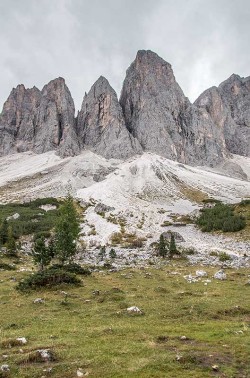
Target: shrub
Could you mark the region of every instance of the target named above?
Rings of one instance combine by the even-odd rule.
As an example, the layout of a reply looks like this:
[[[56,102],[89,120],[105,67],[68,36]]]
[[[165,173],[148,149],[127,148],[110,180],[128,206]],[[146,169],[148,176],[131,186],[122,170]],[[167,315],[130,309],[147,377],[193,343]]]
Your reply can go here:
[[[55,264],[48,268],[49,271],[57,269],[63,270],[67,272],[76,274],[81,275],[90,275],[91,273],[91,271],[87,268],[81,266],[81,265],[74,263],[69,264],[63,265],[59,264]]]
[[[222,204],[217,204],[212,208],[207,209],[203,209],[200,217],[196,220],[196,224],[200,227],[202,231],[207,232],[221,230],[224,232],[235,232],[241,230],[246,226],[246,222],[244,217],[240,216],[234,214],[234,207],[229,205],[224,204],[220,203]]]
[[[244,199],[246,200],[242,200],[239,204],[239,206],[246,207],[244,206],[250,205],[250,199]]]
[[[206,204],[211,204],[215,203],[216,204],[221,203],[221,201],[213,198],[205,198],[207,199],[203,199],[202,202]]]
[[[35,242],[38,239],[44,238],[45,239],[49,239],[51,236],[51,232],[49,231],[39,231],[35,233],[33,239]]]
[[[111,247],[110,253],[109,251],[109,256],[111,259],[115,259],[117,256],[116,252],[113,247],[112,249]]]
[[[65,269],[59,269],[50,267],[52,268],[46,270],[37,272],[34,274],[27,277],[18,284],[16,288],[19,291],[23,292],[31,290],[34,290],[46,287],[52,287],[57,286],[63,284],[68,284],[79,285],[81,281],[77,277],[75,274],[67,272]]]
[[[14,270],[17,268],[13,265],[11,265],[6,263],[0,262],[0,269],[7,270]]]
[[[223,252],[219,254],[219,261],[223,262],[228,261],[232,260],[231,259],[230,255],[226,254],[228,253]]]
[[[160,237],[158,245],[158,252],[159,256],[163,257],[164,259],[167,256],[168,252],[166,245],[166,242],[164,237],[162,233],[160,236]]]

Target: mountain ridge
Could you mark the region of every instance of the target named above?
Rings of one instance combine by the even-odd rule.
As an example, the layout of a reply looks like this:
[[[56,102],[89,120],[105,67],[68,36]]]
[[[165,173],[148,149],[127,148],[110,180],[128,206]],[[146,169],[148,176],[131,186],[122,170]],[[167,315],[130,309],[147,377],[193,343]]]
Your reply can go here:
[[[176,81],[171,65],[150,50],[139,50],[134,61],[127,70],[119,102],[116,93],[107,80],[102,76],[95,82],[89,92],[84,96],[81,108],[76,117],[74,102],[64,79],[59,77],[46,84],[41,91],[35,87],[27,89],[21,84],[12,90],[0,115],[0,157],[13,153],[29,151],[40,153],[55,150],[60,157],[76,156],[86,148],[109,159],[114,158],[125,160],[130,157],[145,152],[151,152],[185,164],[196,165],[215,166],[221,164],[232,153],[250,157],[250,78],[243,78],[234,74],[218,86],[210,88],[201,94],[193,104],[189,101]]]

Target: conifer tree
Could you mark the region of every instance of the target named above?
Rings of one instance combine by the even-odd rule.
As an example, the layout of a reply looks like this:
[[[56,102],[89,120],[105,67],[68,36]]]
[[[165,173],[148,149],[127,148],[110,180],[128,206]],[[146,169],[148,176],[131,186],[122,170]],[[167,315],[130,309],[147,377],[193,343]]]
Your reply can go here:
[[[111,259],[115,259],[117,256],[116,252],[115,252],[114,248],[111,248],[110,253],[109,251],[109,256]]]
[[[171,233],[170,243],[169,248],[169,256],[170,258],[177,253],[176,243],[175,242],[175,238],[173,233]]]
[[[68,193],[68,195],[64,203],[60,209],[60,214],[58,222],[56,226],[55,241],[56,256],[62,264],[64,264],[71,261],[75,255],[77,250],[76,247],[76,243],[79,236],[80,228],[80,224],[78,216],[76,209],[74,205],[73,198]]]
[[[164,258],[167,256],[167,251],[165,239],[162,233],[160,236],[158,249],[159,251],[159,255]]]
[[[13,230],[11,226],[8,227],[8,228],[6,245],[7,253],[10,256],[16,256],[17,250],[16,242],[14,237]]]
[[[8,239],[8,223],[6,219],[4,219],[1,225],[0,232],[0,241],[1,245],[5,245]]]
[[[35,240],[34,245],[32,252],[33,260],[36,265],[38,265],[39,269],[40,270],[44,270],[45,267],[49,265],[53,257],[49,248],[47,247],[46,246],[44,237],[42,237]]]

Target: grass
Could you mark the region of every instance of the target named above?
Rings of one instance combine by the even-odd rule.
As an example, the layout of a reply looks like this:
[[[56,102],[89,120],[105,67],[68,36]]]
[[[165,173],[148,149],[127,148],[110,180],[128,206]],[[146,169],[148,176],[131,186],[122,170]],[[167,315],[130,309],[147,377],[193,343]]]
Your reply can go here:
[[[193,284],[187,283],[183,276],[190,273],[194,275],[196,270],[203,267],[192,267],[177,261],[172,265],[168,265],[159,269],[152,267],[145,269],[129,269],[118,272],[97,272],[83,278],[83,285],[79,287],[63,286],[59,289],[42,290],[28,295],[22,295],[15,290],[16,282],[10,279],[14,275],[17,280],[24,278],[29,273],[1,271],[0,276],[1,349],[0,364],[9,364],[11,371],[11,377],[22,378],[47,376],[43,369],[53,367],[49,376],[55,378],[75,378],[77,369],[81,368],[91,376],[107,378],[114,377],[134,378],[173,377],[197,378],[220,377],[250,377],[249,361],[250,345],[250,308],[249,285],[245,285],[249,278],[247,269],[236,270],[228,268],[226,281],[213,281],[205,286],[202,281]],[[38,349],[50,349],[56,356],[56,360],[46,364],[31,358]],[[20,353],[20,346],[8,347],[8,340],[24,337],[28,340]],[[135,305],[143,311],[143,316],[134,316],[127,313],[126,308]],[[213,267],[205,267],[210,279],[217,269]],[[37,296],[43,298],[45,303],[39,304],[32,303]],[[212,370],[212,365],[218,365],[218,373]],[[28,259],[23,265],[31,266]],[[65,304],[65,292],[67,292],[67,303]],[[5,360],[1,355],[9,355]],[[171,274],[177,272],[181,274]]]

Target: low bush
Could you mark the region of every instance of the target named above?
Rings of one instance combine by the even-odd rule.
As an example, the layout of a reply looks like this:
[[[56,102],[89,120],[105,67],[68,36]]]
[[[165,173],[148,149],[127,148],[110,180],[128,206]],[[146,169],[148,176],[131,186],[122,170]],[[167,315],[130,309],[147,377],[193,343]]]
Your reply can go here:
[[[211,204],[215,203],[216,204],[221,203],[221,201],[213,198],[206,198],[201,201],[206,204]]]
[[[70,263],[72,264],[63,265],[59,264],[55,264],[48,268],[49,271],[57,270],[58,269],[63,270],[67,272],[76,274],[81,275],[90,275],[91,273],[91,271],[87,268],[81,266],[81,265],[74,263]]]
[[[17,268],[13,265],[11,265],[6,263],[0,262],[0,270],[3,269],[1,270],[6,270],[11,271],[9,270],[14,270]]]
[[[224,252],[223,252],[219,254],[219,261],[223,262],[228,261],[230,261],[231,260],[231,256]]]
[[[216,204],[213,208],[203,209],[200,217],[196,220],[196,224],[200,227],[203,232],[208,232],[220,230],[224,232],[235,232],[244,229],[246,225],[246,221],[244,217],[234,214],[234,207],[230,205],[224,204]]]
[[[246,207],[244,206],[250,205],[250,199],[244,199],[246,200],[242,200],[239,204],[239,206]]]
[[[30,275],[21,281],[19,283],[16,288],[19,291],[23,292],[31,290],[34,290],[46,287],[52,287],[57,286],[63,284],[68,284],[79,285],[81,281],[77,277],[75,274],[67,272],[65,269],[60,269],[52,267],[46,270],[37,272],[34,274]]]
[[[39,231],[41,232],[36,232],[34,235],[33,239],[35,240],[43,238],[45,239],[49,239],[51,236],[51,232],[49,231]]]

